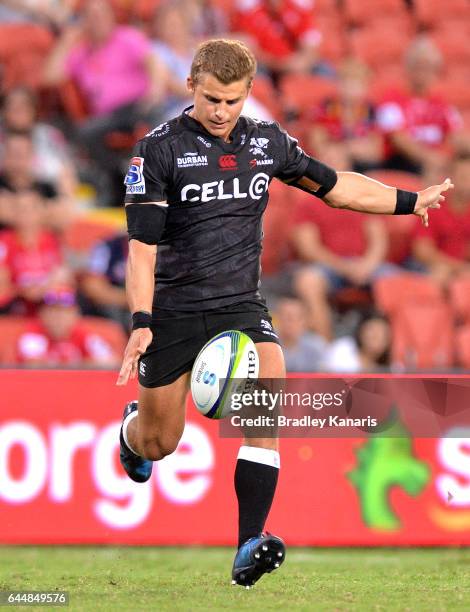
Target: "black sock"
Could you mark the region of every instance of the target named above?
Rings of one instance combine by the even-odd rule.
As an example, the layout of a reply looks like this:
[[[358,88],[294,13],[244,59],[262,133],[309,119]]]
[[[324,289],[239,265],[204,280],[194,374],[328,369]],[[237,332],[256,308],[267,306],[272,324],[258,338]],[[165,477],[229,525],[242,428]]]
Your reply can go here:
[[[271,507],[278,479],[279,468],[257,462],[239,458],[237,462],[234,479],[239,508],[239,535],[238,548],[248,539],[257,536],[263,531],[264,525]]]

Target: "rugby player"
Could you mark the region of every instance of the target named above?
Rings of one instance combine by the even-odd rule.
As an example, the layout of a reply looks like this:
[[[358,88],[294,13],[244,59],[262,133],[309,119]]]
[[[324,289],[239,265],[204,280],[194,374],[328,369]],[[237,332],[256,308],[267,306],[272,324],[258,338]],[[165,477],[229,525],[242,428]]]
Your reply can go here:
[[[256,344],[260,362],[259,378],[285,378],[285,367],[281,348],[259,289],[259,278],[263,212],[267,204],[269,183],[274,177],[312,194],[334,208],[381,214],[416,214],[428,225],[428,208],[439,208],[443,193],[452,186],[450,179],[417,193],[399,190],[355,173],[337,171],[304,153],[297,143],[276,122],[259,121],[240,115],[256,71],[256,59],[245,45],[235,40],[212,40],[201,44],[196,52],[187,82],[194,104],[177,117],[156,127],[137,144],[125,181],[127,189],[126,206],[129,240],[126,287],[134,324],[116,384],[124,385],[139,372],[139,398],[125,407],[120,439],[122,464],[131,479],[141,483],[151,478],[152,464],[175,451],[184,429],[186,400],[191,368],[199,350],[212,336],[229,329],[238,329],[249,335]],[[235,486],[239,509],[239,541],[232,572],[232,582],[248,587],[281,564],[286,553],[282,539],[262,532],[276,489],[280,462],[276,438],[246,438],[240,448],[235,471]],[[312,206],[324,204],[312,198]]]

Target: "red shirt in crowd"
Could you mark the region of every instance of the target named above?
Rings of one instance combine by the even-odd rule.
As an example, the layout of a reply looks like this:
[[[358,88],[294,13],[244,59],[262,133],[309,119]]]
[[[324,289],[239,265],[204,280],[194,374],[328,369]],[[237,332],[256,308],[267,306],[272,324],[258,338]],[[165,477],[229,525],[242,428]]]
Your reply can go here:
[[[310,0],[280,0],[276,9],[268,0],[237,0],[236,5],[236,11],[232,30],[246,32],[255,38],[260,48],[265,52],[274,57],[284,58],[290,55],[297,49],[299,45],[306,44],[316,45],[321,41],[321,35],[315,25],[313,17],[313,9],[314,3]]]
[[[10,272],[12,283],[18,288],[23,288],[45,284],[50,274],[57,266],[61,265],[63,260],[59,244],[54,235],[46,231],[42,231],[35,247],[27,247],[22,244],[17,234],[13,229],[0,232],[0,265],[6,266]]]
[[[339,215],[337,210],[319,202],[317,203],[310,197],[298,203],[294,216],[294,225],[309,223],[316,226],[320,234],[321,240],[324,246],[337,255],[343,257],[358,257],[363,256],[367,248],[367,239],[364,230],[364,217],[353,211],[343,210]]]
[[[430,93],[426,96],[417,96],[410,93],[396,91],[386,96],[377,109],[377,120],[379,128],[387,135],[396,132],[405,132],[415,141],[434,148],[444,147],[448,135],[459,129],[463,123],[456,108],[449,104],[439,95]],[[392,153],[392,144],[387,142],[386,157]]]
[[[470,260],[470,201],[466,210],[459,212],[455,211],[448,202],[451,196],[446,195],[447,201],[445,206],[438,210],[433,211],[432,218],[428,228],[425,228],[418,219],[414,233],[415,237],[431,238],[438,250],[451,257],[462,260]]]
[[[96,363],[108,363],[113,357],[113,351],[107,342],[99,336],[84,329],[79,321],[74,327],[68,338],[59,340],[51,338],[40,320],[35,320],[30,323],[24,333],[19,337],[17,345],[17,361],[22,364],[33,363],[51,366],[75,366],[89,362]]]

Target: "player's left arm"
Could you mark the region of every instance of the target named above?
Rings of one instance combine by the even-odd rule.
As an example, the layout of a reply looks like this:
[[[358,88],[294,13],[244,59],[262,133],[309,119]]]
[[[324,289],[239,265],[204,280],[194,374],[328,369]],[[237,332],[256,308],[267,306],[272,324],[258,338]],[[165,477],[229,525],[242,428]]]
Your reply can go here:
[[[431,186],[419,192],[410,192],[386,185],[367,176],[352,172],[337,172],[315,160],[311,160],[304,175],[295,181],[295,186],[322,198],[329,206],[374,214],[414,214],[420,217],[424,225],[428,227],[428,209],[440,208],[440,203],[445,200],[444,192],[454,186],[448,177],[443,183]]]

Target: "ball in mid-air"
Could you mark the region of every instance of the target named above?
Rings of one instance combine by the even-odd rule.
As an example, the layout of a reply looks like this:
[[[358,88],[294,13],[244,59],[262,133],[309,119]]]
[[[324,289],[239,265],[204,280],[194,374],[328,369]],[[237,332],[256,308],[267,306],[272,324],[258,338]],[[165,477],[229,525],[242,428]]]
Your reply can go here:
[[[228,330],[217,335],[207,342],[197,356],[192,369],[191,378],[191,391],[193,400],[200,413],[209,418],[218,419],[226,417],[231,411],[231,403],[230,398],[233,393],[243,393],[250,386],[248,382],[257,379],[259,371],[259,358],[255,345],[248,335],[236,330]]]

